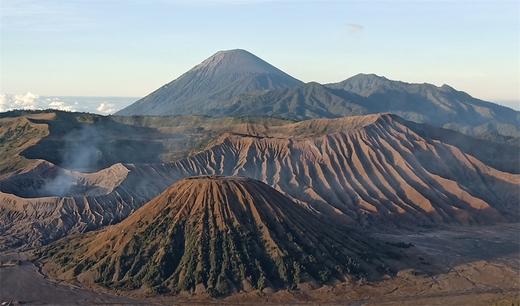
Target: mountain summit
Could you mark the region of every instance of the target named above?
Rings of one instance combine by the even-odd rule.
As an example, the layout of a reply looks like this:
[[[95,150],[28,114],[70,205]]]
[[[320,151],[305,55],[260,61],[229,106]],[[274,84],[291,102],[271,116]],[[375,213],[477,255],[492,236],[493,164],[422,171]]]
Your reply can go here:
[[[219,51],[192,69],[195,70],[199,70],[203,73],[206,73],[208,78],[212,77],[212,75],[221,76],[228,74],[252,74],[256,73],[261,74],[275,74],[284,75],[289,78],[293,78],[251,53],[242,49],[233,49],[229,50]]]
[[[423,123],[454,130],[483,139],[516,145],[520,144],[520,113],[512,109],[475,98],[464,92],[445,85],[439,87],[428,83],[409,83],[391,80],[374,74],[359,74],[338,83],[320,85],[314,82],[305,84],[245,50],[236,49],[218,52],[173,81],[117,113],[115,115],[188,115],[229,116],[268,116],[296,120],[327,118],[378,113],[392,113],[414,122]]]
[[[212,109],[221,102],[241,94],[296,86],[303,83],[249,52],[241,49],[233,49],[235,50],[219,51],[175,80],[167,84],[131,105],[117,113],[117,115],[173,115],[203,113],[205,109]]]

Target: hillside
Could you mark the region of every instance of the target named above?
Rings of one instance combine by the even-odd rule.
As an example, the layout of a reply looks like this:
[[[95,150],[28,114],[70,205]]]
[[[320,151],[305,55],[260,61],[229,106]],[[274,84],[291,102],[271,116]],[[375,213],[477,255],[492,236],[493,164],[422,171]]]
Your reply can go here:
[[[365,106],[373,113],[382,112],[391,112],[411,121],[428,123],[437,126],[459,131],[466,134],[488,139],[499,139],[505,142],[519,144],[520,132],[520,113],[509,108],[477,99],[464,92],[455,89],[447,85],[439,87],[431,84],[416,84],[390,80],[386,78],[372,74],[359,74],[339,83],[327,84],[326,87],[348,91],[366,98]]]
[[[0,177],[7,176],[16,171],[22,171],[36,160],[41,159],[71,170],[88,171],[97,171],[117,163],[153,163],[170,162],[201,150],[216,137],[226,132],[248,133],[253,125],[258,130],[264,129],[268,126],[275,126],[290,123],[290,121],[273,118],[251,117],[229,117],[213,118],[202,116],[134,116],[130,117],[106,116],[84,113],[72,113],[53,110],[47,111],[16,111],[0,114]]]
[[[116,113],[116,115],[165,115],[208,114],[207,110],[218,108],[220,103],[243,93],[298,86],[301,82],[245,50],[236,49],[234,50],[219,51],[173,81],[165,85],[131,105]]]
[[[183,178],[198,175],[225,175],[249,177],[266,183],[291,198],[307,204],[323,215],[360,227],[429,226],[448,223],[467,224],[484,224],[519,220],[518,208],[520,179],[517,150],[511,147],[500,147],[450,131],[410,122],[389,114],[320,119],[274,126],[242,124],[239,133],[227,132],[222,134],[197,153],[170,163],[115,165],[113,169],[121,179],[109,186],[104,181],[105,170],[89,174],[63,171],[48,163],[40,167],[27,168],[0,181],[0,227],[4,247],[35,245],[52,241],[67,234],[95,229],[120,221],[176,181]],[[51,196],[47,189],[34,188],[46,181],[62,182],[69,177],[70,189]]]
[[[29,167],[35,162],[25,159],[21,155],[24,151],[38,144],[41,139],[49,135],[48,125],[35,123],[31,120],[40,118],[51,119],[55,116],[50,113],[38,113],[23,116],[7,117],[0,117],[0,178],[7,176],[5,175],[24,167]]]
[[[51,242],[72,233],[94,230],[104,226],[119,222],[152,198],[161,192],[170,184],[180,178],[163,167],[150,168],[143,166],[138,169],[131,165],[116,164],[108,168],[92,173],[82,173],[63,169],[46,162],[38,162],[36,166],[1,181],[0,188],[0,251],[7,249],[19,247],[24,249]]]
[[[245,50],[236,49],[218,52],[181,76],[117,113],[124,116],[147,115],[190,115],[223,116],[269,116],[294,120],[303,120],[321,118],[335,118],[345,116],[379,113],[392,113],[414,122],[423,123],[454,130],[468,135],[491,141],[520,146],[520,113],[504,106],[480,100],[446,85],[440,87],[430,84],[414,84],[391,80],[372,74],[359,74],[340,82],[323,85],[313,82],[304,84]]]
[[[412,84],[390,80],[374,75],[358,75],[339,83],[323,85],[316,83],[309,83],[292,88],[278,89],[266,92],[243,94],[220,104],[219,107],[204,113],[221,116],[236,116],[258,114],[296,120],[304,120],[316,118],[327,118],[378,113],[392,113],[414,122],[423,123],[454,130],[472,136],[501,143],[520,145],[520,113],[511,109],[474,98],[465,93],[454,89],[446,85],[439,87],[429,84]]]
[[[302,85],[296,87],[272,90],[267,92],[246,94],[238,95],[227,102],[221,103],[220,107],[212,110],[212,115],[229,116],[238,116],[260,114],[295,120],[302,120],[314,118],[333,118],[348,115],[357,115],[366,114],[370,112],[364,104],[365,102],[363,97],[340,90],[335,90],[313,82]]]
[[[187,159],[180,160],[173,166],[183,173],[218,174],[246,176],[263,181],[297,199],[310,204],[323,213],[342,218],[349,222],[367,226],[387,224],[404,224],[423,225],[455,222],[465,224],[486,223],[519,219],[518,211],[520,175],[496,170],[463,151],[472,147],[465,143],[463,149],[423,136],[411,129],[413,125],[393,115],[388,114],[342,118],[331,120],[311,120],[284,126],[283,137],[276,133],[269,137],[241,135],[230,135],[221,138],[219,143],[208,149]]]
[[[152,292],[177,294],[183,292],[221,296],[241,291],[294,288],[304,282],[319,285],[336,281],[347,281],[373,278],[393,273],[385,263],[386,259],[396,259],[400,257],[390,246],[381,244],[341,225],[322,220],[313,210],[291,200],[265,184],[248,178],[203,176],[180,180],[122,222],[101,231],[66,239],[50,246],[43,251],[43,256],[49,256],[45,260],[57,268],[54,272],[59,278],[91,280],[108,288],[130,290],[143,288]]]

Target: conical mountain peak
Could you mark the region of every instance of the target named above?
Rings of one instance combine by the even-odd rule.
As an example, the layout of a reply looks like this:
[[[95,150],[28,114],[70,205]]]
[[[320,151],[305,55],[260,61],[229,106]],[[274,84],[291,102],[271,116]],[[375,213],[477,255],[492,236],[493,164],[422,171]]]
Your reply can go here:
[[[262,73],[277,74],[283,75],[285,73],[248,51],[241,49],[234,49],[232,50],[227,50],[219,51],[205,60],[200,64],[193,68],[193,70],[208,70],[221,76],[227,74],[258,74]]]
[[[234,49],[230,50],[225,50],[219,51],[205,60],[200,64],[195,67],[220,66],[230,66],[234,69],[242,69],[245,71],[249,70],[246,68],[252,68],[259,69],[265,71],[272,71],[274,67],[268,63],[251,53],[245,50],[241,49]],[[242,67],[242,65],[247,65],[246,67]]]
[[[249,52],[241,49],[234,49],[217,52],[175,80],[167,84],[126,108],[116,114],[121,115],[159,115],[204,114],[207,110],[217,108],[233,97],[242,94],[296,86],[303,83]]]
[[[93,281],[110,288],[127,289],[148,289],[156,292],[175,293],[188,292],[220,296],[242,291],[261,290],[265,288],[279,289],[294,288],[305,282],[324,283],[376,276],[380,276],[381,271],[392,272],[383,266],[389,254],[388,246],[381,252],[382,245],[371,238],[365,237],[339,223],[322,220],[316,212],[292,200],[264,183],[248,178],[203,176],[180,180],[122,222],[101,231],[74,238],[75,242],[49,247],[49,260],[55,261],[64,275],[72,274],[80,278],[93,277]]]

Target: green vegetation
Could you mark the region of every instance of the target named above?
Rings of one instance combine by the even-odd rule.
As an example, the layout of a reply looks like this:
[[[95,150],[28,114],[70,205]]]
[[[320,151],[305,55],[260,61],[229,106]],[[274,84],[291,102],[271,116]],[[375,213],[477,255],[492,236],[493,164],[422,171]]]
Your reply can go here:
[[[392,273],[380,258],[386,258],[391,247],[365,241],[363,237],[342,226],[325,225],[312,214],[262,183],[239,182],[219,183],[217,192],[211,185],[191,186],[191,182],[199,180],[191,178],[178,188],[176,184],[168,191],[149,205],[154,207],[139,211],[141,215],[132,223],[124,222],[114,229],[112,239],[102,235],[91,234],[88,238],[56,243],[46,248],[43,254],[74,275],[78,275],[88,270],[95,273],[97,283],[110,288],[125,290],[145,288],[157,293],[193,292],[201,285],[209,295],[216,297],[225,296],[249,287],[260,290],[267,288],[295,290],[303,282],[311,281],[322,284],[349,279],[365,279],[377,271]],[[94,257],[84,257],[90,247],[98,248],[104,244],[104,250]],[[246,200],[231,190],[241,190],[246,193]],[[256,198],[257,194],[271,194],[271,199]],[[190,194],[196,189],[200,195],[183,196]]]

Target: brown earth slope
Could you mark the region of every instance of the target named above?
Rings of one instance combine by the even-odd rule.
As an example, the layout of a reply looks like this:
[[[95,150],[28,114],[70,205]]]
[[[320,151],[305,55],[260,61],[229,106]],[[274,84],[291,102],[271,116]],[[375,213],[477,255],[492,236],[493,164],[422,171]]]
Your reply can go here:
[[[46,162],[42,162],[39,166],[3,182],[0,187],[10,188],[18,194],[27,194],[31,196],[26,198],[6,192],[0,192],[0,250],[15,247],[29,247],[52,241],[71,233],[97,229],[103,226],[119,222],[150,199],[158,194],[174,181],[179,178],[173,173],[159,166],[151,168],[144,166],[138,169],[132,165],[116,164],[98,172],[85,174],[62,169]],[[47,194],[52,191],[59,192],[61,196]]]
[[[93,172],[108,167],[116,163],[153,163],[172,162],[200,150],[216,137],[225,132],[248,133],[253,125],[255,130],[264,130],[268,127],[290,123],[290,121],[273,118],[247,117],[235,118],[213,118],[201,116],[139,116],[127,117],[107,116],[85,113],[75,113],[59,111],[19,111],[0,113],[0,179],[34,164],[33,160],[45,160],[59,166],[72,170]]]
[[[443,143],[442,129],[428,135],[428,127],[414,124],[393,115],[384,114],[365,116],[312,120],[278,126],[259,125],[244,123],[238,132],[225,134],[214,141],[204,151],[168,164],[124,164],[116,167],[122,178],[118,185],[101,187],[103,171],[92,175],[98,179],[80,182],[99,182],[84,189],[70,189],[66,197],[52,197],[25,199],[9,194],[0,194],[0,231],[4,247],[45,243],[70,233],[94,229],[120,221],[178,179],[196,175],[229,175],[250,177],[264,182],[292,198],[306,203],[324,215],[362,226],[429,225],[447,223],[476,224],[518,220],[520,175],[497,170],[493,165],[500,165],[500,155],[493,151],[482,150],[485,164],[470,153],[477,147],[470,137],[460,138],[459,146]],[[11,184],[6,191],[18,195],[39,195],[31,186],[37,185],[22,179],[23,185]],[[21,177],[30,178],[39,175],[19,174],[1,182],[15,182]]]
[[[32,121],[34,119],[45,119],[52,120],[55,114],[49,113],[38,113],[36,114],[27,114],[23,116],[8,117],[0,118],[0,178],[3,178],[14,172],[25,167],[30,167],[34,165],[35,161],[25,159],[21,156],[22,152],[35,145],[43,138],[49,135],[49,130],[47,125],[43,124],[39,124]]]
[[[321,219],[317,213],[310,208],[295,202],[263,183],[249,178],[204,176],[184,179],[177,182],[122,222],[98,232],[94,232],[63,240],[49,246],[42,253],[52,271],[52,263],[58,269],[54,271],[61,279],[77,278],[86,282],[91,281],[110,288],[125,289],[149,289],[153,292],[172,293],[206,293],[212,296],[221,296],[236,292],[268,288],[274,289],[295,288],[302,283],[318,285],[325,283],[372,278],[392,272],[384,261],[401,257],[392,247],[383,245],[361,235],[342,225]]]
[[[329,120],[310,120],[286,126],[278,133],[273,131],[271,137],[239,135],[228,135],[220,139],[220,143],[207,150],[171,165],[181,173],[221,174],[246,176],[263,181],[297,199],[310,204],[322,212],[341,217],[351,222],[368,225],[382,221],[400,223],[407,222],[415,225],[451,222],[467,224],[493,222],[518,219],[518,212],[520,176],[495,170],[454,146],[422,137],[407,126],[405,121],[393,115],[373,115]]]

